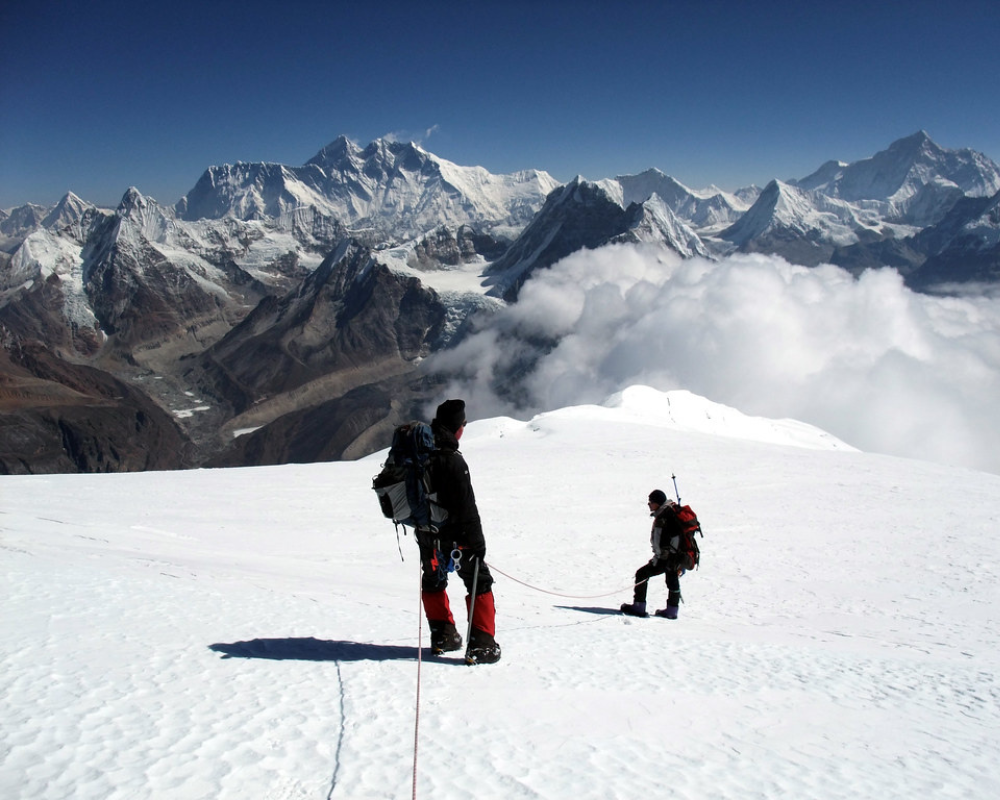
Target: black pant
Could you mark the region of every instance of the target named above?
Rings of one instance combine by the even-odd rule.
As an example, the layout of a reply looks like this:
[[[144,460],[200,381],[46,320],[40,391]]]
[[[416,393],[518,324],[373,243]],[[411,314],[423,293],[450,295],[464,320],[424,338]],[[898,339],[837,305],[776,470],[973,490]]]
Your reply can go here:
[[[427,592],[436,592],[444,590],[448,583],[449,566],[452,560],[453,551],[458,550],[460,556],[457,560],[457,566],[454,570],[465,585],[468,594],[472,594],[474,581],[477,595],[491,591],[493,578],[484,559],[485,547],[471,546],[463,541],[465,537],[449,535],[446,529],[437,534],[420,531],[415,532],[419,548],[422,570],[422,591]],[[478,560],[478,575],[476,575],[476,564]]]
[[[651,561],[639,568],[635,574],[634,603],[646,603],[648,583],[651,578],[664,573],[668,593],[668,604],[676,605],[680,597],[680,587],[678,571],[678,565],[674,558],[653,558]]]

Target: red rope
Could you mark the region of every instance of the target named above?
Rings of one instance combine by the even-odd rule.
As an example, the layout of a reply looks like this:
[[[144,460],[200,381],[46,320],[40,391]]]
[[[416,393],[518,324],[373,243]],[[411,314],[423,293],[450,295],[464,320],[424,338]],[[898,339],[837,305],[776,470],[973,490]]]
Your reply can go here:
[[[418,570],[418,574],[421,580],[418,586],[421,591],[418,592],[418,642],[417,665],[417,679],[415,713],[413,766],[412,787],[412,799],[416,800],[417,794],[417,776],[419,729],[422,650],[422,624],[423,618],[422,597],[422,570]]]

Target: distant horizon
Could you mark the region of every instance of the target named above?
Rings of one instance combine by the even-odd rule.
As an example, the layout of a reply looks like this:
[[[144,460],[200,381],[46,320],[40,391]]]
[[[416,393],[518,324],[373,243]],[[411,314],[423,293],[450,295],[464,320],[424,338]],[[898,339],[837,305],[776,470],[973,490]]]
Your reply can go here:
[[[501,174],[538,168],[564,184],[578,175],[592,181],[656,169],[697,191],[713,185],[726,191],[806,176],[830,159],[854,163],[921,129],[948,150],[968,148],[1000,161],[998,48],[1000,5],[984,0],[917,0],[898,10],[851,0],[817,6],[780,0],[751,6],[726,0],[630,0],[610,6],[595,2],[533,4],[520,0],[471,4],[440,0],[419,4],[380,0],[367,4],[289,0],[279,10],[261,0],[218,0],[210,4],[173,0],[138,7],[123,0],[97,0],[85,5],[40,0],[4,8],[5,47],[0,52],[0,99],[6,118],[0,133],[0,208],[56,204],[68,191],[101,207],[115,206],[131,185],[163,205],[173,204],[192,189],[206,168],[220,164],[268,162],[298,167],[341,134],[362,145],[381,137],[415,142],[444,160]]]
[[[148,193],[140,186],[130,184],[124,188],[118,199],[107,203],[97,202],[70,188],[52,202],[44,203],[28,201],[8,206],[0,206],[6,212],[30,204],[46,208],[54,207],[70,194],[99,208],[116,208],[128,192],[134,187],[142,195],[153,200],[160,206],[167,207],[174,205],[189,194],[206,170],[227,164],[250,163],[278,163],[284,166],[294,168],[302,166],[325,148],[346,135],[342,134],[328,141],[300,164],[292,164],[271,161],[261,162],[251,162],[231,161],[207,165],[187,191],[178,198],[167,201]],[[830,158],[818,164],[808,172],[801,175],[790,175],[785,177],[773,176],[762,183],[728,187],[715,185],[693,186],[654,165],[635,172],[594,178],[583,176],[586,180],[593,181],[613,179],[627,175],[635,175],[654,169],[678,181],[693,191],[701,191],[713,188],[729,193],[733,193],[754,187],[762,189],[773,180],[783,181],[800,180],[815,172],[824,164],[838,159]],[[856,160],[861,161],[886,149],[895,142],[924,132],[939,146],[949,150],[976,149],[970,148],[949,146],[937,141],[930,133],[920,129],[887,143],[877,151]],[[350,137],[346,137],[349,141],[363,149],[376,140],[404,141],[388,137],[377,137],[367,142],[358,142]],[[580,172],[565,180],[558,178],[549,171],[541,167],[524,169],[538,169],[551,175],[564,185],[580,176]],[[452,161],[411,139],[405,143],[415,144],[436,157],[449,161]],[[477,167],[483,165],[471,164],[456,164],[461,167]],[[980,153],[994,161],[988,153]],[[516,172],[524,170],[512,170]]]

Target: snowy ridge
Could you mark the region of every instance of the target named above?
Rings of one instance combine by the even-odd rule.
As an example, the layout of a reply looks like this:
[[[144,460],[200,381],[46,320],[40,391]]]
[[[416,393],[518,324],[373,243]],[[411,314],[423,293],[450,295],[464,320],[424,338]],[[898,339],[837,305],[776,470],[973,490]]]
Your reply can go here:
[[[82,328],[93,328],[96,324],[96,318],[85,296],[84,289],[83,261],[78,247],[69,239],[51,235],[47,229],[40,229],[29,236],[15,254],[8,273],[0,282],[0,306],[21,290],[28,290],[37,282],[44,282],[54,275],[63,287],[63,314],[68,322]]]
[[[428,630],[419,620],[418,561],[410,536],[396,540],[369,487],[384,453],[355,462],[187,472],[0,478],[0,576],[5,612],[0,619],[0,791],[27,800],[47,798],[394,798],[410,796],[414,773],[418,798],[500,797],[521,800],[658,796],[669,774],[671,794],[683,798],[995,797],[1000,787],[994,743],[1000,707],[1000,662],[994,613],[1000,600],[1000,476],[848,451],[778,446],[744,438],[749,423],[699,398],[668,394],[676,428],[661,420],[663,399],[632,388],[607,405],[568,409],[535,421],[473,420],[463,440],[488,538],[503,659],[496,665],[469,668],[454,658],[415,658]],[[702,569],[683,577],[680,620],[631,619],[614,612],[630,595],[632,574],[649,556],[646,496],[653,487],[672,493],[671,473],[704,525]],[[683,425],[708,412],[724,436],[684,431]],[[449,594],[461,628],[463,591],[452,582]],[[661,580],[650,586],[649,603],[659,608],[666,594]]]
[[[689,433],[698,433],[757,442],[815,449],[853,451],[857,449],[814,426],[794,420],[774,420],[746,415],[734,408],[708,400],[685,390],[662,392],[647,386],[636,385],[614,394],[602,405],[587,405],[573,406],[537,415],[527,425],[533,430],[544,430],[562,420],[592,419],[620,423],[631,423]]]
[[[982,250],[1000,245],[1000,193],[989,204],[982,214],[976,219],[963,226],[962,234],[969,237],[975,244],[976,249]]]
[[[816,427],[794,420],[774,420],[746,415],[734,408],[714,402],[685,390],[662,392],[647,386],[633,386],[613,395],[605,404],[620,419],[631,419],[646,425],[661,425],[681,431],[702,433],[769,443],[819,449],[853,451],[857,449]]]
[[[225,165],[208,169],[191,193],[178,204],[178,211],[186,220],[231,217],[244,220],[270,218],[285,224],[293,211],[305,206],[358,230],[371,227],[400,241],[414,238],[441,224],[457,226],[470,223],[525,224],[547,195],[559,183],[543,172],[531,170],[508,175],[494,175],[480,167],[461,167],[431,154],[414,144],[375,140],[363,149],[341,136],[300,168],[272,164],[247,164]]]
[[[47,229],[64,230],[68,228],[73,230],[77,238],[82,238],[80,227],[88,211],[95,207],[70,192],[68,192],[40,224]]]
[[[723,237],[737,244],[744,244],[765,234],[780,231],[793,231],[797,234],[839,245],[848,245],[858,242],[858,229],[878,230],[881,218],[874,211],[817,192],[805,191],[794,185],[775,180],[764,189],[754,206],[735,224],[724,233]],[[912,230],[899,227],[906,234]]]
[[[774,420],[746,415],[736,409],[707,399],[686,390],[660,391],[648,386],[634,385],[609,397],[603,405],[578,405],[539,414],[526,423],[507,418],[485,421],[476,426],[476,436],[510,435],[521,430],[546,433],[561,430],[566,421],[574,425],[582,420],[620,424],[635,424],[654,429],[661,428],[679,432],[743,440],[753,442],[818,450],[859,452],[857,449],[815,426],[795,420]]]
[[[943,180],[970,196],[991,196],[1000,190],[1000,168],[988,158],[967,148],[952,150],[941,147],[932,141],[925,131],[899,140],[872,157],[849,164],[828,161],[815,173],[795,183],[802,188],[817,191],[849,201],[879,200],[900,205],[917,195],[926,183]]]
[[[294,277],[283,272],[289,262],[313,269],[345,235],[356,235],[386,253],[394,268],[413,273],[406,260],[414,245],[435,229],[472,224],[509,242],[525,231],[561,185],[545,172],[530,170],[495,176],[481,167],[461,167],[414,144],[378,139],[363,148],[341,136],[300,167],[264,162],[227,164],[208,168],[190,193],[173,208],[162,207],[130,187],[117,212],[139,223],[132,231],[178,260],[183,249],[199,261],[228,259],[270,287]],[[960,197],[988,197],[1000,192],[1000,167],[975,150],[940,148],[921,130],[869,158],[851,163],[830,160],[808,177],[726,193],[715,188],[694,190],[656,169],[591,183],[624,209],[638,203],[642,214],[631,224],[632,240],[663,244],[686,257],[727,255],[733,248],[772,253],[811,267],[826,260],[833,249],[891,235],[900,240],[940,221]],[[27,205],[9,211],[0,222],[0,244],[13,254],[27,236],[40,227],[83,246],[97,216],[110,216],[70,193],[53,209]],[[530,269],[560,231],[532,231],[530,244],[514,242],[506,261],[520,265],[509,274],[513,280]],[[989,231],[974,225],[967,230],[969,252],[975,254],[996,245]],[[576,218],[589,210],[582,204],[554,222],[559,228],[573,223],[585,231],[590,221]],[[575,247],[594,247],[622,237],[618,230],[604,240],[576,242]],[[578,176],[563,197],[576,197],[585,181]],[[478,266],[486,271],[488,263],[462,265],[462,272]],[[49,263],[44,268],[51,274],[61,269]],[[7,286],[15,279],[1,276]],[[563,249],[574,246],[568,237]]]
[[[737,194],[724,192],[714,187],[703,190],[694,190],[656,169],[651,169],[634,176],[620,176],[615,180],[621,188],[621,201],[625,206],[632,202],[645,203],[655,194],[678,217],[699,229],[710,229],[735,222],[746,212],[759,193],[757,187],[749,187]]]
[[[710,257],[710,253],[698,235],[689,225],[685,224],[657,194],[653,194],[643,204],[643,218],[631,228],[638,242],[666,245],[680,254],[683,258],[691,258],[697,256]]]

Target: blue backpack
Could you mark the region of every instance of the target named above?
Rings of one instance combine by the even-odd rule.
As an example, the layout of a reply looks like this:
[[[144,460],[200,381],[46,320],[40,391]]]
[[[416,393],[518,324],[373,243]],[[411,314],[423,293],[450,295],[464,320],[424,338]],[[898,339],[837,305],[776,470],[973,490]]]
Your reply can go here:
[[[429,463],[435,448],[433,432],[428,424],[417,420],[400,426],[395,429],[388,455],[380,473],[374,477],[372,487],[378,497],[383,515],[397,525],[410,526],[417,530],[436,532],[441,524],[447,519],[447,511],[436,503],[436,493],[430,485]]]

